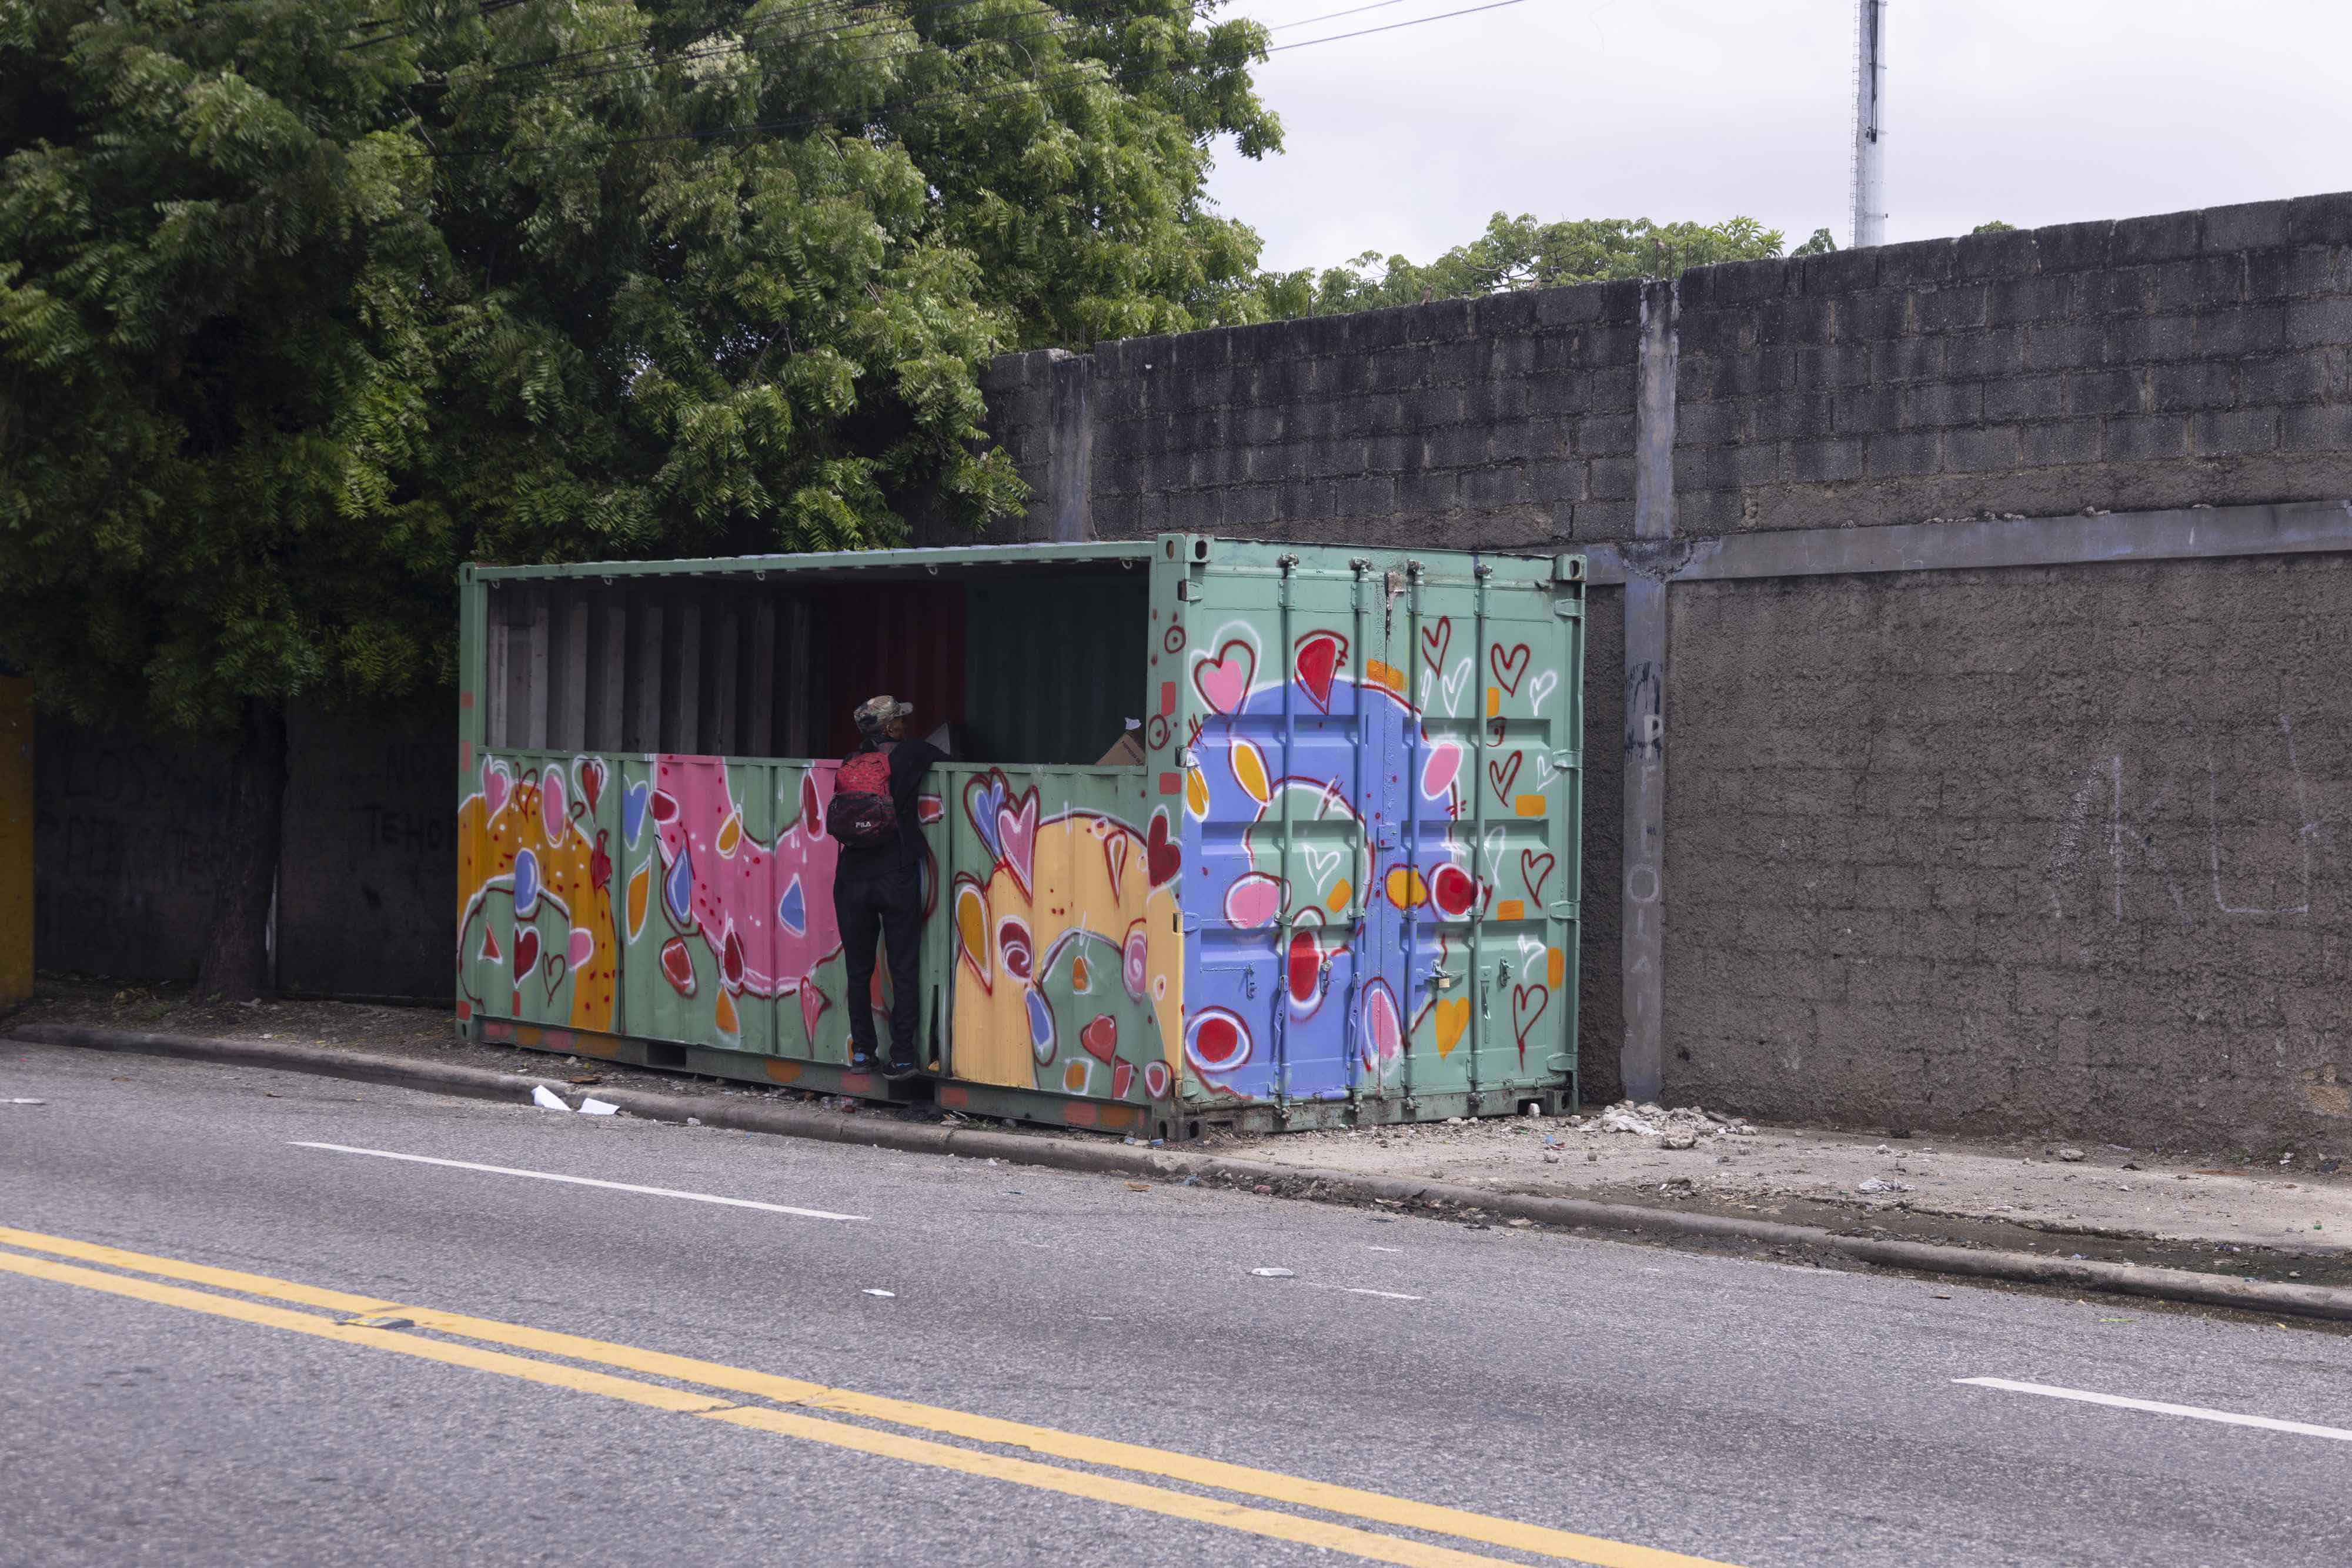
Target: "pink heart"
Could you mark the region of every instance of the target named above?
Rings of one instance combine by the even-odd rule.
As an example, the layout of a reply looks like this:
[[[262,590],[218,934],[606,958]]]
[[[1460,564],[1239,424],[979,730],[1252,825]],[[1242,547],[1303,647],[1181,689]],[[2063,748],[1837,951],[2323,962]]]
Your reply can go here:
[[[588,928],[575,927],[571,930],[568,937],[566,956],[571,968],[580,970],[587,964],[594,950],[594,936]]]
[[[1235,713],[1246,697],[1255,676],[1256,654],[1249,643],[1235,638],[1220,646],[1217,658],[1201,658],[1194,664],[1193,681],[1203,700],[1217,713],[1228,715]]]
[[[1025,897],[1033,895],[1034,849],[1038,813],[1038,795],[1034,786],[1020,798],[1017,810],[1012,803],[998,808],[997,823],[1000,854]]]
[[[541,822],[547,842],[551,845],[560,843],[564,836],[568,813],[565,775],[560,767],[549,767],[542,780],[541,802]]]
[[[486,767],[484,774],[484,790],[488,814],[495,817],[507,800],[511,786],[511,778],[503,765],[493,761]]]

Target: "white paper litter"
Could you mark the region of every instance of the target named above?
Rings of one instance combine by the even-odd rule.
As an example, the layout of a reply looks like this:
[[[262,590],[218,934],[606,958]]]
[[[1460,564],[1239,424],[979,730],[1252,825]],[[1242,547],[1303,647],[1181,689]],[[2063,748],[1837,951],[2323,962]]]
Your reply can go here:
[[[1249,1270],[1252,1275],[1264,1278],[1296,1278],[1295,1271],[1286,1268],[1273,1267],[1255,1268]]]
[[[866,1288],[861,1292],[873,1297],[895,1299],[895,1292],[887,1290],[876,1288]]]
[[[5,1103],[19,1105],[43,1105],[47,1103],[46,1100],[36,1098],[12,1098]]]
[[[610,1115],[617,1113],[617,1105],[591,1097],[583,1098],[578,1108],[579,1113],[593,1115]]]
[[[532,1097],[534,1104],[543,1109],[568,1112],[572,1109],[562,1098],[551,1092],[544,1084],[534,1086]]]

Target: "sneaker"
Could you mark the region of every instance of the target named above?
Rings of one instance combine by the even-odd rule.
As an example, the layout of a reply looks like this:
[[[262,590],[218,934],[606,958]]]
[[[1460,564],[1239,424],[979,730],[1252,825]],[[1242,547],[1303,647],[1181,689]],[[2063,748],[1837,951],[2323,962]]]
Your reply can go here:
[[[872,1073],[881,1066],[877,1058],[871,1053],[853,1048],[847,1065],[848,1071],[862,1073]]]
[[[921,1070],[919,1062],[911,1058],[901,1058],[893,1056],[882,1069],[887,1079],[898,1080],[917,1075]]]

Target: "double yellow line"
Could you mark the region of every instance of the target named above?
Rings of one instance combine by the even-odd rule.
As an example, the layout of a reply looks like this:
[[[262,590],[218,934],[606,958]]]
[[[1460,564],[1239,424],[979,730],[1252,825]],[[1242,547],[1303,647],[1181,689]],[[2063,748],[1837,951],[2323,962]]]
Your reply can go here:
[[[1298,1508],[1603,1568],[1726,1568],[1710,1561],[1206,1458],[854,1391],[660,1352],[343,1292],[0,1226],[0,1270],[700,1417],[841,1448],[1353,1554],[1375,1562],[1429,1568],[1505,1561],[1343,1524],[773,1407],[785,1405],[1212,1489]],[[757,1397],[771,1404],[747,1405],[596,1367]],[[341,1320],[372,1317],[404,1318],[424,1333],[409,1334]],[[533,1353],[518,1356],[485,1344]]]

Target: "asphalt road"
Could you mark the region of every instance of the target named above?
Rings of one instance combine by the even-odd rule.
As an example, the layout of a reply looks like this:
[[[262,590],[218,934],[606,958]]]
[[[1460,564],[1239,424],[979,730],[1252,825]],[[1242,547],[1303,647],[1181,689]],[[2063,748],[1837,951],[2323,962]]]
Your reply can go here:
[[[1486,1561],[1664,1563],[1635,1547],[1738,1564],[2344,1564],[2352,1548],[2352,1431],[2289,1431],[1955,1382],[1982,1376],[2313,1426],[2352,1428],[2352,1339],[2310,1331],[1348,1210],[1251,1196],[529,1109],[263,1071],[3,1043],[0,1059],[0,1563],[864,1563],[1198,1564]],[[655,1351],[920,1406],[814,1414],[646,1361]],[[595,1339],[601,1351],[460,1324],[351,1329],[298,1286]],[[941,1411],[1025,1422],[1074,1438],[984,1442]],[[1309,1481],[1472,1512],[1468,1525],[1321,1493]],[[1273,1471],[1249,1493],[1202,1484],[1196,1457]],[[258,1281],[159,1277],[184,1263],[267,1277]],[[668,1189],[669,1195],[536,1179],[467,1165]],[[1506,1521],[1600,1538],[1515,1537]]]

